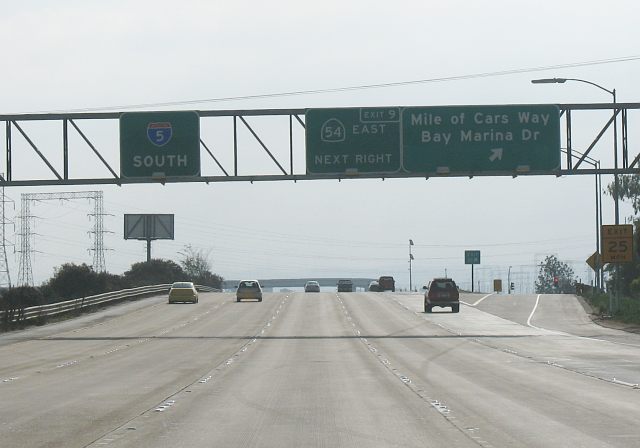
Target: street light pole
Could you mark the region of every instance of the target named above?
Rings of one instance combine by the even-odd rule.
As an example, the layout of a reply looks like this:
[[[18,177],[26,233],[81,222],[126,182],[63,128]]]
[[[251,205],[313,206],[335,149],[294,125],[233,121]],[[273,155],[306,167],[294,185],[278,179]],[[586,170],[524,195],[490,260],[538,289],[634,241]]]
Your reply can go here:
[[[596,253],[598,254],[600,251],[600,233],[599,210],[599,181],[598,174],[596,174],[595,179],[595,189],[596,187],[595,196],[596,208],[595,212],[596,226]],[[596,278],[595,285],[597,289],[600,289],[600,274],[599,276],[600,265],[599,267],[600,262],[599,257],[596,257]],[[599,166],[599,160],[598,163]]]
[[[512,266],[509,266],[508,271],[508,280],[507,282],[508,294],[511,294],[511,286],[510,277],[510,273]]]
[[[599,195],[599,225],[602,226],[603,219],[602,212],[602,186],[601,175],[602,174],[598,173]],[[599,272],[600,288],[602,291],[604,288],[604,275],[601,257],[598,261]],[[597,164],[598,172],[600,169],[600,161],[598,161]],[[598,231],[598,241],[600,237],[600,233]],[[598,242],[598,251],[599,249],[599,240]]]
[[[598,84],[587,80],[575,78],[545,78],[541,79],[535,79],[530,82],[534,84],[559,83],[564,83],[567,81],[574,81],[588,84],[598,88],[610,94],[613,98],[613,113],[614,135],[614,166],[615,170],[614,179],[614,189],[613,193],[614,197],[614,204],[615,224],[619,225],[619,178],[617,173],[618,169],[618,153],[617,120],[616,118],[617,114],[617,108],[616,89],[610,90]]]
[[[615,218],[615,224],[618,225],[619,223],[619,178],[617,173],[618,167],[617,129],[616,108],[617,103],[616,98],[616,90],[614,89],[610,92],[613,96],[613,100],[614,108],[613,112],[614,124],[614,166],[615,170],[614,179],[614,196]]]
[[[596,245],[596,254],[599,254],[600,250],[600,230],[602,222],[602,192],[600,168],[600,161],[592,158],[578,151],[572,151],[578,154],[572,156],[577,158],[581,155],[585,162],[593,166],[596,173],[594,176],[595,184],[595,223]],[[594,269],[596,273],[596,277],[595,288],[602,288],[601,274],[600,259],[598,258]]]
[[[413,239],[409,239],[409,270],[410,282],[410,286],[409,290],[413,292],[412,281],[412,260],[414,259],[412,253],[411,248],[414,244],[412,240]]]

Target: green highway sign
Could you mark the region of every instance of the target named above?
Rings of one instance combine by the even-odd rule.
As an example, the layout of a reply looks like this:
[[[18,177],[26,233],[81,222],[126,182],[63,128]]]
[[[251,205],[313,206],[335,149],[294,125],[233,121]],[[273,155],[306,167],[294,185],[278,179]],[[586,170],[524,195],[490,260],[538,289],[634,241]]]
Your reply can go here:
[[[349,174],[368,173],[383,174],[403,172],[409,174],[435,173],[439,174],[508,172],[513,173],[526,173],[532,171],[552,171],[560,168],[560,113],[557,105],[491,105],[487,106],[458,106],[309,109],[306,113],[306,154],[308,174]]]
[[[476,172],[554,170],[560,168],[560,119],[559,108],[554,105],[498,105],[494,106],[458,106],[410,107],[402,109],[403,167],[408,172],[433,172],[445,174],[459,172],[471,173]]]
[[[401,168],[400,145],[400,108],[396,107],[372,108],[308,109],[305,115],[307,174],[329,174],[392,173],[399,172]]]
[[[139,112],[123,113],[120,117],[120,156],[121,176],[126,178],[139,177],[153,177],[164,178],[174,176],[200,176],[200,150],[199,117],[198,112],[188,111],[175,111],[173,112]]]
[[[465,264],[470,264],[474,265],[476,264],[480,264],[480,251],[478,250],[465,250]]]

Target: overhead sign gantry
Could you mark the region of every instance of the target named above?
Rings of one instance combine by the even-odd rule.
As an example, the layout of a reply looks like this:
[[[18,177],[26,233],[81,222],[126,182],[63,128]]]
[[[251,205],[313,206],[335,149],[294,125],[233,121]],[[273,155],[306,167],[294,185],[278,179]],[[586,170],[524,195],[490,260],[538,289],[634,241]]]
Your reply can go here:
[[[387,178],[432,177],[603,174],[636,174],[640,172],[640,152],[630,153],[629,116],[640,108],[640,103],[593,104],[384,107],[317,109],[215,110],[160,112],[103,112],[2,115],[5,165],[0,181],[3,186],[85,185],[147,183],[307,180],[357,178]],[[603,128],[577,127],[577,116],[589,115],[603,119]],[[620,132],[620,145],[609,145],[603,137],[609,131],[616,137],[616,123]],[[576,150],[574,141],[585,141],[584,132],[591,143]],[[120,140],[120,151],[101,151],[99,146],[115,147]],[[113,121],[120,125],[120,136],[113,135]],[[613,147],[614,158],[610,154],[596,149]],[[82,150],[94,159],[83,157],[77,157]]]

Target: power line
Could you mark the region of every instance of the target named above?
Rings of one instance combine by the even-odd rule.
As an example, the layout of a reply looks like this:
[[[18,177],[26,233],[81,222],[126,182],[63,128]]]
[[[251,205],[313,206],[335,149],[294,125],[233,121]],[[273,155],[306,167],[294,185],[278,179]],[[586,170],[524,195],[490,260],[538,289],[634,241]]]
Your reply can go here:
[[[191,217],[187,219],[176,216],[176,222],[197,233],[206,242],[210,236],[224,237],[227,241],[231,239],[237,239],[245,241],[249,238],[253,241],[261,241],[292,245],[306,245],[319,242],[325,247],[372,248],[376,250],[385,249],[396,249],[403,248],[406,243],[402,242],[397,243],[376,241],[331,238],[320,235],[278,232],[269,230],[252,228],[235,225],[224,224],[210,220]],[[449,249],[475,247],[497,247],[548,244],[572,241],[582,241],[592,236],[586,234],[575,236],[570,238],[564,237],[548,239],[484,243],[462,243],[426,244],[416,243],[415,248],[430,248]],[[116,209],[123,212],[132,208],[127,205],[112,201],[107,201],[112,210]],[[138,209],[142,213],[149,213],[148,209]],[[228,246],[236,251],[237,245]],[[183,244],[181,243],[167,242],[167,244]],[[216,249],[224,247],[217,244]]]
[[[138,109],[154,107],[180,106],[197,104],[274,98],[304,95],[312,95],[330,93],[405,86],[430,83],[456,81],[510,75],[569,68],[591,66],[634,61],[640,60],[640,55],[562,64],[487,72],[412,80],[341,87],[303,90],[267,93],[261,94],[209,98],[150,103],[132,104],[50,111],[42,111],[34,113],[55,113],[94,112],[121,109]]]

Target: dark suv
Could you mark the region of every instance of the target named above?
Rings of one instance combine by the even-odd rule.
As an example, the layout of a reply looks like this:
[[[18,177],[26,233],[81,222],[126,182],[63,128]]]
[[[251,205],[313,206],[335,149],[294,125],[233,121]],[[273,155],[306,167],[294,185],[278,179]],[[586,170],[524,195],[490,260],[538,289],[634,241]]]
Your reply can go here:
[[[393,277],[391,276],[383,276],[379,277],[378,282],[382,291],[386,291],[389,290],[393,292],[395,292],[395,281]]]
[[[340,292],[352,292],[353,290],[353,284],[352,280],[346,279],[342,279],[338,281],[337,286],[337,291]]]
[[[448,278],[434,278],[428,286],[422,287],[425,291],[424,296],[424,311],[427,313],[431,313],[434,306],[443,307],[450,307],[453,313],[459,313],[459,294],[458,287],[452,279]]]

